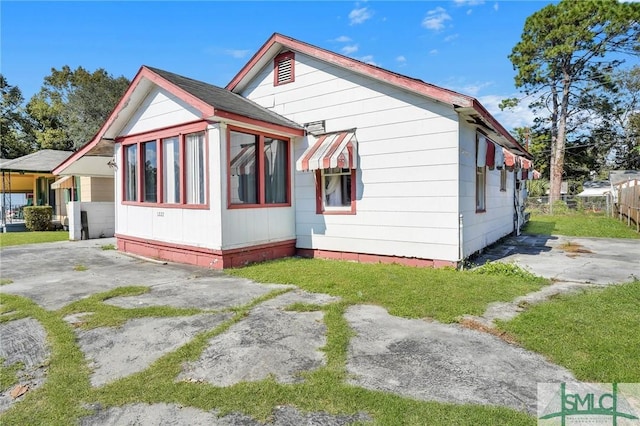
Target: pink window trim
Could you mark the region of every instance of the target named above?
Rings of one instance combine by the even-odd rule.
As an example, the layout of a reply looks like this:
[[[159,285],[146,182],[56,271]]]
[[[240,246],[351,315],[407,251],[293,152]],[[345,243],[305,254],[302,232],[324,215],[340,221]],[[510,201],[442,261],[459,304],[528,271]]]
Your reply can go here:
[[[351,168],[351,202],[350,209],[338,210],[324,210],[324,206],[322,182],[322,171],[318,168],[315,172],[316,194],[316,214],[329,215],[356,215],[356,170]]]
[[[147,202],[141,201],[144,195],[142,182],[143,177],[137,169],[137,201],[124,201],[124,196],[126,188],[124,167],[122,167],[121,198],[121,204],[145,207],[154,207],[188,209],[209,209],[209,190],[208,136],[206,129],[209,123],[203,120],[176,126],[158,129],[148,132],[116,138],[116,143],[121,143],[122,147],[137,145],[137,158],[138,170],[142,161],[141,148],[143,143],[156,141],[158,166],[157,191],[158,202]],[[180,203],[163,203],[163,165],[162,158],[163,154],[161,141],[166,138],[179,137],[181,158],[184,159],[184,141],[187,134],[203,132],[205,148],[204,155],[206,168],[205,173],[206,188],[204,204],[186,204],[186,180],[184,176],[184,167],[181,168],[181,180]],[[121,158],[123,166],[126,161],[126,154],[123,148]]]
[[[228,124],[226,134],[226,143],[227,157],[226,166],[227,188],[227,209],[233,209],[260,208],[291,207],[291,140],[282,136],[247,129],[230,125]],[[264,141],[265,137],[281,140],[286,142],[287,146],[286,171],[286,191],[287,203],[265,203],[265,181],[262,172],[264,169],[264,157],[257,154],[256,175],[258,179],[258,203],[254,204],[232,204],[231,201],[231,139],[231,131],[254,135],[258,137],[258,145],[255,153],[263,153]]]

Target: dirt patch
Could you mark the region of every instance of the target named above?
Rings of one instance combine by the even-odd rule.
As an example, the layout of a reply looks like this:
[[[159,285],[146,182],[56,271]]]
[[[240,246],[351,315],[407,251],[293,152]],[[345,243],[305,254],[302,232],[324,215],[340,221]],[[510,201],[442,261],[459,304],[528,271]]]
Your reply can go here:
[[[585,248],[580,244],[569,241],[559,246],[560,249],[566,252],[568,257],[574,258],[582,254],[590,254],[594,253],[590,250]]]
[[[513,336],[506,332],[504,332],[492,327],[490,327],[475,320],[470,318],[464,318],[458,323],[463,327],[482,332],[490,334],[495,336],[510,344],[516,345],[517,343],[516,339]]]

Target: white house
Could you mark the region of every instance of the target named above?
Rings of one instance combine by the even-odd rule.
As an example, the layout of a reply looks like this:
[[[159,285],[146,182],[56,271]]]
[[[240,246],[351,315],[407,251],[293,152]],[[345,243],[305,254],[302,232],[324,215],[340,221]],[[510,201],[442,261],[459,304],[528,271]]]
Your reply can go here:
[[[109,144],[114,145],[116,238],[120,250],[159,258],[217,268],[238,266],[254,261],[293,255],[311,256],[426,266],[452,266],[522,226],[525,192],[523,182],[532,172],[531,156],[476,99],[334,53],[275,33],[224,89],[143,65],[114,111],[93,140],[57,169],[63,170]]]

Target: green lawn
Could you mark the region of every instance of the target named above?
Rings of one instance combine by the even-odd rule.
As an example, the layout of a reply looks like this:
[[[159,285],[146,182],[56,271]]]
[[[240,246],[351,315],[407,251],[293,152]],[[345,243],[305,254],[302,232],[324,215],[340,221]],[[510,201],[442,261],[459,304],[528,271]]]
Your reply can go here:
[[[514,336],[523,345],[530,350],[544,354],[554,362],[571,369],[579,380],[589,382],[603,382],[640,383],[640,280],[630,283],[601,289],[591,290],[579,295],[562,296],[548,302],[533,306],[509,322],[499,324],[500,328]]]
[[[453,322],[463,315],[482,315],[489,303],[499,301],[512,301],[515,297],[537,290],[548,282],[516,268],[493,268],[492,273],[483,273],[486,269],[478,271],[458,271],[451,269],[418,268],[391,264],[363,264],[351,262],[319,259],[288,258],[269,262],[264,262],[237,269],[227,270],[228,274],[247,278],[264,283],[292,284],[311,292],[328,294],[341,297],[348,304],[363,303],[381,305],[393,315],[411,318],[432,318],[444,322]]]
[[[26,244],[43,243],[48,242],[65,241],[69,239],[69,233],[65,231],[41,231],[37,232],[18,232],[0,233],[0,248],[10,246]]]
[[[624,223],[614,218],[608,217],[604,214],[586,213],[580,213],[552,215],[536,213],[532,213],[530,220],[523,231],[527,234],[550,235],[561,235],[579,237],[633,238],[640,239],[640,233],[636,232],[634,228],[630,228]]]

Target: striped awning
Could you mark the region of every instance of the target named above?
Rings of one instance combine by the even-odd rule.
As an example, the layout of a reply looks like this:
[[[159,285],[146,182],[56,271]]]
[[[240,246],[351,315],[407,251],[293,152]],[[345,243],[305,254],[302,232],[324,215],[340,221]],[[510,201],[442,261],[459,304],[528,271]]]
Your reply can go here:
[[[69,189],[73,188],[73,176],[66,176],[52,183],[51,186],[52,189]]]
[[[238,176],[243,175],[247,175],[255,173],[255,162],[256,158],[255,153],[255,144],[250,144],[243,147],[240,151],[231,161],[230,167],[231,171],[231,175],[235,175]]]
[[[296,169],[299,171],[309,171],[321,169],[338,168],[357,169],[357,141],[355,137],[355,131],[351,130],[320,135],[317,140],[307,148],[303,154],[296,163]]]

